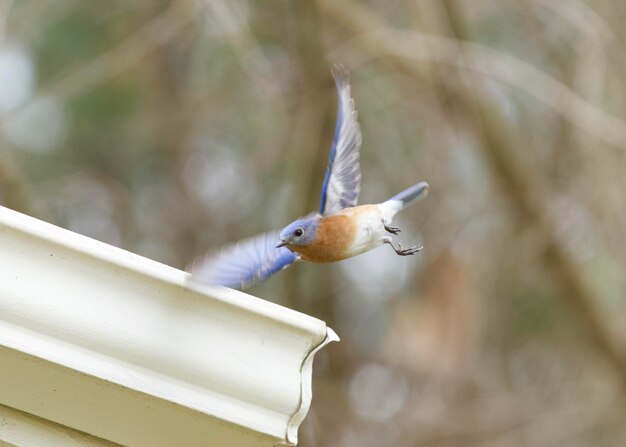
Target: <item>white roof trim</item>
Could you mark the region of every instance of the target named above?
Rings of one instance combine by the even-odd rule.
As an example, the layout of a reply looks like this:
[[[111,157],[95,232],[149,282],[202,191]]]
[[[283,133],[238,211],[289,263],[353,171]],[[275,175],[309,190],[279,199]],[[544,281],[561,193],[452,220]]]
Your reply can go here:
[[[0,403],[119,444],[136,446],[207,445],[267,446],[296,443],[298,430],[311,402],[311,369],[314,352],[338,337],[320,320],[231,289],[188,287],[186,273],[1,207],[0,208],[0,362],[0,383],[12,383],[10,388],[0,387]]]
[[[46,447],[121,447],[121,446],[68,428],[8,407],[0,405],[0,446],[9,447],[28,447],[41,446],[44,441]]]

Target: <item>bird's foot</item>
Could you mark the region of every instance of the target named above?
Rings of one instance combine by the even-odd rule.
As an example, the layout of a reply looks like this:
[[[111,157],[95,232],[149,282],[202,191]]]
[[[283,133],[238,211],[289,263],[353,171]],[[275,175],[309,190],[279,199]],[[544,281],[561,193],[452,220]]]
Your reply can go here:
[[[414,246],[406,248],[403,247],[401,242],[398,243],[398,247],[394,246],[391,238],[385,237],[382,242],[389,244],[399,256],[406,256],[413,255],[417,253],[423,249],[423,247]]]
[[[399,243],[399,249],[395,249],[395,246],[394,248],[397,254],[401,256],[404,256],[413,255],[417,253],[422,250],[423,247],[421,245],[420,247],[416,246],[417,245],[407,248],[403,248],[401,243]]]
[[[400,233],[401,231],[402,230],[398,227],[385,224],[383,224],[386,231],[392,234],[396,235]]]

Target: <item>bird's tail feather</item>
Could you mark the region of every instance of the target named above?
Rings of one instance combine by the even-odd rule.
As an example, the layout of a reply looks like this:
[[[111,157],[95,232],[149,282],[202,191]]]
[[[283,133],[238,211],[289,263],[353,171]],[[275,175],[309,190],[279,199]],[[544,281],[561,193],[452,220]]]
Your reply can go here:
[[[422,198],[426,197],[429,189],[429,186],[427,182],[422,181],[410,187],[389,199],[388,201],[397,201],[402,203],[401,209],[409,205]]]
[[[428,183],[423,181],[412,186],[403,191],[381,204],[384,218],[386,221],[390,221],[393,216],[399,211],[427,195],[429,187]]]

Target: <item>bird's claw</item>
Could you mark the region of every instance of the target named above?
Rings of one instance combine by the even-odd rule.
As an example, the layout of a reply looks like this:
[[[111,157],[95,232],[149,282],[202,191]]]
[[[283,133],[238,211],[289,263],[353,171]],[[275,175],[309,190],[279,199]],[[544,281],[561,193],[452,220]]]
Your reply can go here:
[[[383,242],[390,245],[398,255],[402,256],[406,256],[413,255],[421,251],[423,247],[414,246],[407,248],[402,247],[402,242],[398,242],[398,247],[395,247],[390,237],[386,237],[382,239],[382,243]]]
[[[407,248],[403,248],[402,243],[403,242],[399,242],[399,248],[395,250],[398,255],[405,256],[412,255],[417,253],[422,250],[423,247],[414,246]]]
[[[384,223],[384,227],[386,231],[392,234],[396,235],[400,233],[401,231],[402,230],[398,227],[385,224]]]

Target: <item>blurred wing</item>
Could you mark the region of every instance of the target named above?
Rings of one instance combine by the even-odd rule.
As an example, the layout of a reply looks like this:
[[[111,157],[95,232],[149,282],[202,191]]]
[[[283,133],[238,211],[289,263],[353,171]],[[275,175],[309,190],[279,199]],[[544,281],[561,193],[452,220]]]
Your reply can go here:
[[[200,283],[223,286],[240,289],[244,289],[255,283],[265,280],[275,273],[284,269],[300,258],[285,247],[275,248],[280,239],[278,232],[271,232],[254,237],[223,248],[216,252],[210,252],[204,257],[194,262],[192,269],[192,280]]]
[[[338,103],[337,120],[328,163],[322,188],[320,208],[320,214],[327,215],[348,207],[356,206],[360,187],[360,179],[359,152],[362,140],[361,133],[353,100],[350,95],[350,88],[348,72],[338,67],[334,73],[338,97]]]

